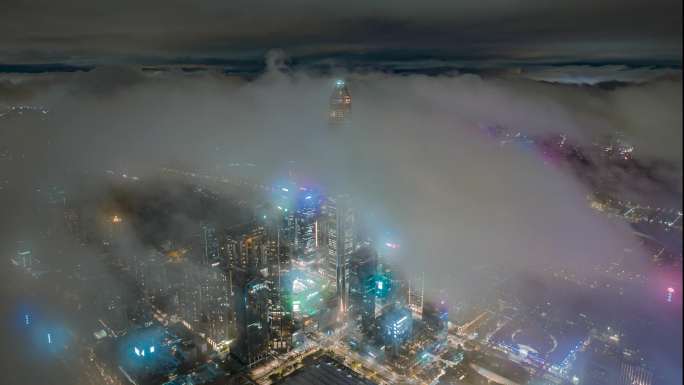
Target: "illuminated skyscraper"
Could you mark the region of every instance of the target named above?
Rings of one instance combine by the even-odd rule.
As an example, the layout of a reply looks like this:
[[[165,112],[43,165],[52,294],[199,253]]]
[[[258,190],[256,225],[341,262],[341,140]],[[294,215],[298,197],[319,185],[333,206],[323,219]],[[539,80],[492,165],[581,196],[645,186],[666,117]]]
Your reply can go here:
[[[361,317],[361,328],[368,333],[373,326],[375,315],[375,299],[377,260],[377,254],[372,248],[360,248],[351,255],[349,266],[349,286],[348,293],[349,304],[348,309],[352,318]]]
[[[201,240],[203,252],[203,264],[209,265],[215,262],[221,258],[221,253],[220,242],[217,236],[217,232],[215,227],[207,224],[202,224],[201,229]]]
[[[268,267],[268,255],[269,245],[266,231],[263,226],[256,226],[239,235],[229,235],[226,244],[224,254],[229,267],[246,270],[253,275],[260,270]]]
[[[380,319],[380,323],[385,341],[385,343],[396,348],[412,336],[413,322],[411,311],[405,308],[395,308],[384,314]]]
[[[418,318],[422,318],[423,307],[424,301],[424,273],[420,273],[412,277],[412,279],[409,279],[407,287],[408,288],[407,299],[409,308]]]
[[[269,313],[268,309],[269,289],[267,281],[260,278],[255,278],[245,282],[240,275],[236,275],[236,281],[240,282],[239,286],[241,286],[240,294],[235,296],[236,327],[237,329],[237,340],[231,347],[231,354],[233,355],[244,364],[250,365],[257,362],[263,358],[268,354],[269,346],[269,338],[270,326],[268,322],[268,317]]]
[[[329,115],[329,120],[331,124],[336,125],[342,124],[349,120],[351,113],[351,97],[344,80],[337,80],[335,83],[335,88],[330,98]]]
[[[297,258],[307,263],[312,262],[316,257],[318,246],[318,228],[317,207],[311,195],[307,195],[301,206],[297,210],[294,217],[295,221],[295,240],[294,240]]]
[[[342,311],[346,309],[347,301],[346,295],[349,258],[354,249],[354,235],[353,230],[354,218],[353,211],[350,205],[349,196],[329,197],[325,207],[327,220],[327,229],[328,251],[324,265],[325,273],[336,291]]]
[[[270,344],[273,349],[280,352],[287,351],[291,346],[293,327],[293,321],[291,313],[285,304],[288,291],[285,287],[287,283],[283,276],[285,272],[289,271],[291,262],[291,255],[293,248],[287,237],[287,221],[279,216],[274,216],[275,220],[270,222],[268,229],[268,278],[271,287],[269,295],[270,295],[269,317],[270,323]]]

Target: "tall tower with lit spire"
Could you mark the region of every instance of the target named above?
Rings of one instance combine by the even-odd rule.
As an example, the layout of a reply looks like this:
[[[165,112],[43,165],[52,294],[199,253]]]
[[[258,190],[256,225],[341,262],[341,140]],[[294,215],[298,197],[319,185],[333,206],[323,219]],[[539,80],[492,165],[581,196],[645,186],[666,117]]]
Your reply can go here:
[[[337,80],[335,83],[335,87],[330,98],[329,111],[329,121],[331,125],[339,125],[343,124],[349,120],[351,116],[351,96],[344,80]]]

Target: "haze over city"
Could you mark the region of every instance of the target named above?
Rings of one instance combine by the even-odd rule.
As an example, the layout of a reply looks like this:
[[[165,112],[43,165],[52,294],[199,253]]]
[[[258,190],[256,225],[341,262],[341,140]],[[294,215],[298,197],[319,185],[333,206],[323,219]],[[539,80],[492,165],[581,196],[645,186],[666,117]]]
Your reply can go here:
[[[159,2],[73,3],[11,1],[0,19],[0,246],[2,253],[3,383],[14,384],[575,384],[676,384],[682,382],[682,146],[681,1],[605,1],[559,4],[531,1],[329,3]]]

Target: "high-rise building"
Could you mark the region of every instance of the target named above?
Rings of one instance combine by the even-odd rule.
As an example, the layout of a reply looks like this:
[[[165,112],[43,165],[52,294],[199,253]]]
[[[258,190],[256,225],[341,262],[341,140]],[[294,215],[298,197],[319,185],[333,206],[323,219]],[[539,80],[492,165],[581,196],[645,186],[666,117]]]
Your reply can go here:
[[[199,272],[199,266],[187,259],[177,264],[180,283],[178,290],[178,296],[179,314],[183,320],[187,322],[195,328],[200,324],[202,317],[202,310],[204,306],[203,295],[205,291],[206,285],[204,278]]]
[[[201,227],[201,240],[203,251],[203,264],[209,265],[217,261],[221,258],[221,250],[219,238],[218,239],[216,228],[213,226],[204,223]]]
[[[280,302],[271,304],[269,308],[270,334],[270,344],[273,349],[281,352],[289,350],[292,345],[292,336],[294,332],[294,322],[292,313],[288,311],[281,300]]]
[[[342,124],[346,122],[350,119],[351,111],[351,97],[345,82],[344,80],[337,80],[335,83],[335,87],[330,98],[329,115],[329,120],[331,124],[336,125]]]
[[[339,305],[344,312],[346,308],[347,299],[346,296],[349,258],[354,249],[354,234],[353,230],[354,220],[354,215],[349,201],[349,197],[345,195],[341,195],[336,197],[329,197],[325,206],[325,213],[327,220],[327,232],[328,252],[324,264],[324,271],[330,282],[336,291]]]
[[[380,323],[385,343],[396,348],[412,336],[413,322],[411,311],[406,308],[400,307],[390,310],[381,317]]]
[[[218,265],[214,266],[213,265],[202,269],[202,274],[205,275],[208,283],[204,297],[205,304],[203,309],[204,319],[204,323],[201,328],[208,338],[215,343],[229,339],[229,333],[232,320],[229,316],[230,312],[230,300],[228,284],[228,277],[223,266]]]
[[[240,281],[241,290],[239,295],[234,296],[235,304],[237,339],[231,346],[231,353],[241,362],[246,365],[252,365],[267,356],[269,349],[269,338],[270,326],[268,321],[269,293],[268,282],[260,277],[247,280],[241,276],[235,279]]]
[[[629,364],[622,361],[620,371],[620,385],[651,385],[653,382],[653,373],[649,370],[641,366],[637,365]]]
[[[287,231],[281,227],[287,224],[286,221],[271,221],[267,229],[268,235],[268,279],[270,283],[270,302],[269,310],[270,332],[270,344],[273,349],[281,352],[289,350],[292,345],[293,321],[292,314],[289,308],[284,303],[288,300],[286,287],[287,283],[285,278],[291,266],[291,258],[292,246],[284,233]]]
[[[434,301],[425,301],[423,306],[422,315],[422,319],[428,329],[432,331],[437,336],[441,338],[446,338],[448,329],[448,308],[446,300],[442,298],[439,298]]]
[[[368,247],[357,249],[351,256],[349,266],[348,311],[351,317],[356,318],[361,317],[361,327],[364,332],[368,332],[372,329],[375,318],[375,278],[377,267],[377,253],[372,249]]]
[[[254,275],[259,271],[268,267],[268,258],[269,244],[267,234],[265,228],[261,226],[257,226],[236,235],[229,235],[226,241],[224,253],[229,268],[235,268],[245,270]]]
[[[15,259],[14,263],[26,269],[30,269],[33,263],[33,258],[31,249],[23,242],[18,242],[19,244],[16,253]]]
[[[239,266],[241,261],[240,258],[240,244],[239,240],[232,236],[227,236],[224,245],[224,258],[229,269]]]
[[[305,201],[297,210],[294,217],[295,221],[295,247],[298,259],[306,263],[312,262],[316,257],[318,246],[318,227],[317,208],[314,202]]]
[[[408,306],[409,308],[417,318],[422,318],[423,307],[424,303],[424,287],[425,281],[424,273],[421,273],[414,276],[408,280],[407,287],[408,292],[407,297]]]

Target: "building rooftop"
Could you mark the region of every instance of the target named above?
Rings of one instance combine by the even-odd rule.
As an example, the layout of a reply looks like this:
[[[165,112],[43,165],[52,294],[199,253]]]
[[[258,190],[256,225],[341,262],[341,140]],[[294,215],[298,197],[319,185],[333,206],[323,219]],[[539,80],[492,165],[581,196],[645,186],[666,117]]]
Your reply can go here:
[[[342,364],[327,357],[322,357],[310,365],[296,371],[282,380],[278,385],[318,385],[322,384],[331,385],[377,385],[368,380],[362,378],[349,368]]]

